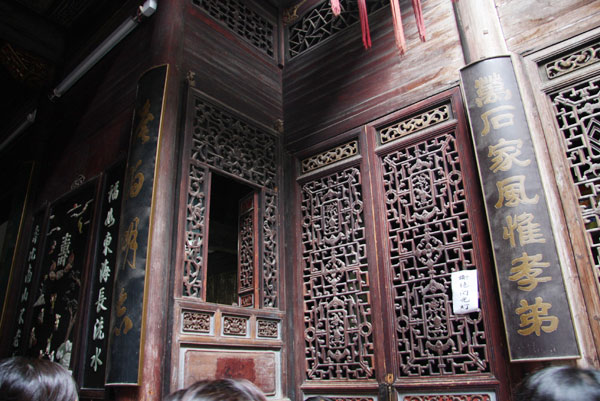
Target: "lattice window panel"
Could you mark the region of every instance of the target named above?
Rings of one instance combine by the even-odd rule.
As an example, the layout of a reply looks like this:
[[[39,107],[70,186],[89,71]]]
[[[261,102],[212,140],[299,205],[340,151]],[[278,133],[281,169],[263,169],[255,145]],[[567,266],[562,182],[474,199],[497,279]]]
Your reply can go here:
[[[203,255],[204,239],[206,235],[206,182],[208,175],[208,170],[192,160],[190,166],[188,176],[188,189],[186,219],[186,232],[184,260],[183,296],[198,297],[202,296],[203,262]]]
[[[261,224],[264,238],[261,243],[263,256],[262,278],[263,282],[263,307],[278,307],[278,275],[277,198],[276,194],[278,174],[277,169],[278,140],[275,136],[254,127],[230,113],[215,106],[199,97],[195,97],[192,124],[192,148],[189,162],[188,181],[188,195],[186,219],[186,237],[184,263],[183,296],[201,297],[203,285],[202,281],[204,264],[203,255],[204,240],[206,236],[206,181],[209,173],[207,165],[245,179],[261,187],[264,195],[264,205]]]
[[[600,268],[600,127],[600,78],[596,77],[588,81],[579,83],[550,94],[551,101],[566,153],[565,155],[570,167],[571,174],[574,182],[574,191],[578,197],[579,207],[587,233],[588,241],[597,275]]]
[[[372,322],[367,267],[366,245],[360,173],[356,167],[348,169],[302,184],[301,204],[302,216],[301,230],[302,240],[302,265],[304,296],[304,334],[307,380],[374,379],[374,364]]]
[[[273,193],[266,191],[264,196],[263,234],[262,242],[263,250],[263,307],[277,307],[278,266],[277,245],[277,207],[278,197]]]
[[[277,162],[277,138],[261,130],[256,128],[200,98],[196,98],[194,106],[192,159],[204,162],[214,167],[245,179],[256,184],[272,190],[276,188]]]
[[[475,268],[474,248],[465,197],[465,193],[456,141],[452,133],[416,143],[388,154],[382,157],[382,167],[390,261],[392,269],[392,296],[395,314],[396,349],[399,363],[397,375],[401,377],[417,377],[463,375],[489,372],[488,352],[482,315],[479,311],[466,315],[456,315],[452,314],[451,272]]]
[[[290,24],[288,31],[288,54],[291,59],[309,50],[318,44],[330,38],[337,33],[346,29],[359,21],[358,5],[356,1],[340,0],[341,9],[341,13],[338,17],[334,17],[331,8],[329,0],[322,2],[306,13],[296,21]],[[381,0],[367,1],[367,9],[370,14],[386,6],[389,7],[389,1]]]
[[[254,256],[256,251],[255,246],[256,241],[254,231],[255,227],[254,212],[253,195],[245,201],[244,211],[241,207],[238,225],[239,229],[238,242],[239,253],[238,258],[238,275],[239,279],[238,284],[238,304],[243,307],[252,307],[255,303],[254,296],[255,278],[255,267]]]
[[[202,9],[206,12],[213,18],[227,27],[238,36],[251,45],[263,53],[273,58],[274,56],[274,25],[259,14],[246,6],[243,1],[233,0],[192,0],[192,4]]]

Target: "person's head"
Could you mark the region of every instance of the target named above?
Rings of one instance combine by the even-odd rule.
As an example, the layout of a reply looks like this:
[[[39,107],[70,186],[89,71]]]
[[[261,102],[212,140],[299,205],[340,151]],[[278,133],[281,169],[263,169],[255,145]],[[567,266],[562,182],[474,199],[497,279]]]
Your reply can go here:
[[[527,377],[521,384],[517,394],[516,401],[600,401],[600,372],[589,369],[583,369],[567,366],[556,366],[540,370]]]
[[[62,366],[49,360],[21,357],[13,357],[0,361],[0,400],[31,401],[77,401],[78,397],[76,384],[70,372]]]
[[[305,401],[333,401],[331,398],[322,396],[310,396],[303,400]]]
[[[266,401],[264,394],[253,384],[250,381],[242,379],[220,379],[216,380],[203,380],[196,382],[185,389],[179,390],[169,395],[164,401]]]

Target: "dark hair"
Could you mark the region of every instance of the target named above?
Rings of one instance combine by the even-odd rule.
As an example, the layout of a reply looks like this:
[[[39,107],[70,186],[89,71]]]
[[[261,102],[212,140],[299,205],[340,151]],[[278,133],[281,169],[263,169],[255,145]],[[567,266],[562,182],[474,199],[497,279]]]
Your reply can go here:
[[[21,357],[13,357],[0,361],[0,400],[37,401],[76,401],[78,397],[76,384],[70,372],[62,366],[49,360]]]
[[[217,380],[202,380],[194,383],[185,389],[179,390],[169,395],[164,401],[266,401],[264,394],[253,384],[249,381],[244,379],[221,379]]]
[[[333,401],[331,398],[318,395],[320,396],[311,396],[307,397],[304,401]]]
[[[526,378],[520,386],[516,400],[522,401],[600,401],[600,372],[590,369],[584,369],[567,366],[556,366],[543,369],[538,371]]]

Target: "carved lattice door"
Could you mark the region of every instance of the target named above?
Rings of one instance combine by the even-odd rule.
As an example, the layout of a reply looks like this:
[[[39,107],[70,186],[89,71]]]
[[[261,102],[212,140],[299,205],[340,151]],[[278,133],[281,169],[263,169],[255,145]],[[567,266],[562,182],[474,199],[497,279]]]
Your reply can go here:
[[[460,99],[456,90],[376,122],[344,137],[339,146],[307,151],[300,156],[302,173],[298,178],[298,216],[300,233],[301,297],[296,323],[301,326],[299,338],[304,346],[304,363],[297,373],[303,393],[333,396],[337,399],[363,397],[370,399],[387,396],[392,388],[404,400],[474,399],[488,400],[507,399],[504,357],[500,344],[495,287],[481,199],[469,135],[465,128]],[[477,269],[480,295],[480,311],[455,315],[452,307],[451,272]]]
[[[254,307],[258,296],[258,288],[255,284],[258,277],[258,252],[255,251],[257,234],[258,210],[256,206],[258,202],[258,194],[254,192],[239,201],[238,224],[238,304],[243,307]]]

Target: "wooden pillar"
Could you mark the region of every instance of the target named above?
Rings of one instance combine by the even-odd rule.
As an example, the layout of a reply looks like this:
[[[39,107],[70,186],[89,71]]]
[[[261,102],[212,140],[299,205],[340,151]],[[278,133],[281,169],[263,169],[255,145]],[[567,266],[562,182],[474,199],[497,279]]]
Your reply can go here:
[[[548,209],[567,291],[582,358],[575,361],[576,365],[583,367],[597,367],[599,362],[597,347],[600,343],[600,338],[594,338],[592,328],[599,325],[592,317],[599,315],[598,300],[595,291],[584,291],[581,286],[595,286],[595,283],[582,282],[580,278],[587,276],[579,272],[569,238],[568,225],[565,219],[556,181],[549,156],[548,147],[530,81],[525,69],[522,56],[511,51],[507,46],[502,30],[501,22],[493,0],[457,0],[453,4],[465,61],[468,64],[487,58],[503,55],[511,55],[513,62],[533,143],[534,149],[548,204]]]
[[[457,0],[454,4],[454,10],[464,55],[465,61],[468,64],[478,60],[499,55],[506,55],[508,51],[497,14],[493,0]]]
[[[172,301],[170,297],[170,275],[176,265],[171,251],[175,240],[173,228],[175,223],[178,156],[178,122],[179,118],[182,81],[180,54],[183,38],[183,13],[185,2],[158,1],[157,17],[151,38],[153,58],[152,65],[170,64],[165,96],[162,126],[162,141],[159,148],[156,184],[154,228],[151,234],[151,259],[147,272],[149,299],[149,305],[146,311],[146,328],[144,348],[145,357],[138,400],[162,400],[168,391],[170,366],[170,349],[166,349]]]
[[[168,72],[163,103],[163,111],[161,119],[161,137],[156,159],[155,194],[153,201],[153,219],[152,230],[149,234],[148,265],[146,267],[146,290],[147,304],[144,311],[145,326],[142,335],[141,350],[144,354],[143,363],[140,367],[140,381],[138,386],[122,386],[114,387],[115,399],[121,401],[129,400],[144,401],[161,401],[169,391],[170,360],[169,337],[168,333],[172,305],[170,277],[175,265],[172,254],[175,238],[173,234],[176,212],[176,205],[178,138],[178,127],[182,82],[180,51],[183,38],[183,13],[185,2],[158,1],[158,9],[146,26],[144,40],[149,51],[148,68],[168,64]]]

